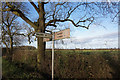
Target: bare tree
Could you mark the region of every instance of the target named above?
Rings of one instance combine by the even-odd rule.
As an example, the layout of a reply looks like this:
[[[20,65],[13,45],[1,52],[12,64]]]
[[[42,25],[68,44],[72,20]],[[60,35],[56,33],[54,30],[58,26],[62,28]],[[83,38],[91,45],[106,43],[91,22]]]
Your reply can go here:
[[[26,25],[28,24],[23,23],[22,26],[24,26],[24,30],[26,31],[25,38],[26,36],[27,40],[29,43],[30,44],[35,40],[37,39],[32,36],[35,36],[35,32],[33,28],[31,28],[31,26]]]
[[[106,2],[79,2],[75,3],[67,2],[36,2],[36,3],[31,0],[29,0],[30,4],[33,6],[37,13],[38,15],[38,19],[37,17],[36,22],[33,20],[32,20],[25,15],[23,10],[19,8],[17,8],[15,4],[7,2],[6,3],[8,7],[5,11],[10,11],[16,15],[20,17],[29,24],[33,27],[35,32],[45,33],[47,30],[49,33],[48,27],[58,27],[59,24],[65,22],[70,22],[76,27],[80,27],[88,29],[91,24],[95,21],[95,19],[97,16],[98,14],[100,17],[101,13],[103,15],[105,15],[109,13],[113,13],[117,11],[116,7],[117,5],[117,3],[110,3],[110,4]],[[44,49],[45,43],[43,42],[43,38],[39,37],[37,37],[38,51],[37,62],[38,60],[38,66],[40,69],[42,71],[44,67],[44,58],[45,53]],[[75,15],[79,18],[72,18],[72,16],[76,16]]]
[[[19,23],[16,21],[15,21],[17,18],[18,17],[10,12],[4,12],[2,18],[3,25],[2,26],[2,41],[5,46],[6,46],[7,50],[7,53],[8,51],[9,55],[12,55],[13,47],[13,45],[20,45],[24,40],[22,42],[21,38],[22,36],[26,36],[25,35],[21,33],[21,31],[23,27],[21,27]],[[8,50],[9,46],[10,48],[10,53]]]
[[[2,21],[1,19],[2,23],[2,28],[1,26],[2,32],[2,41],[6,48],[8,55],[8,57],[11,61],[12,57],[11,57],[13,53],[13,46],[17,46],[24,43],[25,40],[26,42],[26,38],[24,26],[20,24],[18,20],[18,16],[12,13],[13,12],[5,11],[7,12],[2,11]],[[2,10],[5,10],[7,6],[5,3],[2,3]],[[21,4],[22,3],[17,3],[17,9],[18,8],[22,8],[24,6],[20,6]],[[16,4],[12,3],[12,4],[16,5]],[[24,32],[24,34],[22,33],[20,32]]]

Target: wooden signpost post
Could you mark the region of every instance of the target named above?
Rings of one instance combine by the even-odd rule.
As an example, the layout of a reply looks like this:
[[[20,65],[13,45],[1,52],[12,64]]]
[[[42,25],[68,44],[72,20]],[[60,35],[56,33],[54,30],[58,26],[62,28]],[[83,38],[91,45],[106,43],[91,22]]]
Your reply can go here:
[[[36,36],[39,37],[43,37],[44,38],[43,41],[45,42],[53,40],[52,41],[52,80],[54,80],[54,41],[57,40],[68,38],[70,38],[70,29],[68,29],[70,28],[66,29],[56,32],[52,32],[52,34],[44,33],[36,33]],[[51,38],[52,38],[52,39],[51,40]]]

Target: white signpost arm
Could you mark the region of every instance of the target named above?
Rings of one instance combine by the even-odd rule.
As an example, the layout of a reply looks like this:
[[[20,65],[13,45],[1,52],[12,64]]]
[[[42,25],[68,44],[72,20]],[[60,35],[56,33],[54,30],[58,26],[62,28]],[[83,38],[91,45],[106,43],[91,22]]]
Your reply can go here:
[[[54,80],[54,31],[52,34],[52,80]]]

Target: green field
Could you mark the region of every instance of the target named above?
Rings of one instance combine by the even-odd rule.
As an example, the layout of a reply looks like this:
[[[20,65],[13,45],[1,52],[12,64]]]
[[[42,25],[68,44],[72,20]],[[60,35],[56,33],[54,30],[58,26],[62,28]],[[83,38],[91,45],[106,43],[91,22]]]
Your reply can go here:
[[[120,78],[120,55],[118,51],[119,50],[55,50],[55,61],[54,66],[55,70],[55,78],[58,79],[67,79],[71,78],[75,79],[90,78],[96,78],[94,79],[103,78]],[[36,50],[32,51],[18,51],[14,53],[14,58],[13,56],[14,61],[12,63],[3,58],[3,78],[27,78],[35,78],[35,79],[38,78],[50,79],[51,77],[51,52],[50,50],[46,50],[45,59],[45,74],[43,75],[39,72],[37,71],[35,67],[36,62]]]

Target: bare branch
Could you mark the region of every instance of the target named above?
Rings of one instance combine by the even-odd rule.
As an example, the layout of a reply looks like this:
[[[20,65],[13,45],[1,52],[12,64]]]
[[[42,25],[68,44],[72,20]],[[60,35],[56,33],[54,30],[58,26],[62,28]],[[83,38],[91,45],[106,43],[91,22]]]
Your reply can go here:
[[[67,18],[69,18],[72,13],[81,5],[83,4],[81,4],[77,5],[75,8],[71,9],[70,7],[70,11],[69,9],[68,14]]]
[[[62,5],[66,3],[67,2],[62,2],[64,3],[58,3],[54,6],[57,7],[58,5]]]
[[[46,26],[52,26],[57,27],[55,24],[49,24]]]
[[[112,21],[114,21],[114,20],[120,12],[119,10],[116,15],[114,17]]]
[[[2,18],[2,23],[4,23],[7,27],[7,25],[3,20]]]
[[[14,20],[15,20],[16,16],[14,15],[10,23],[10,26]]]
[[[39,15],[39,10],[37,6],[36,6],[32,0],[29,0],[29,1],[31,4],[35,9],[38,13]]]
[[[27,35],[18,33],[15,32],[14,35],[21,35],[25,37]]]
[[[48,15],[46,18],[46,19],[52,16],[54,15]]]
[[[53,32],[49,30],[48,30],[44,30],[51,33]]]
[[[15,8],[13,5],[9,4],[9,2],[6,2],[7,5],[10,9],[7,10],[11,11],[16,15],[20,17],[33,27],[35,28],[33,29],[37,29],[37,26],[24,15],[20,10]]]
[[[55,9],[52,16],[53,18],[54,20],[55,18],[55,14],[60,10],[59,8],[57,12],[56,11],[58,5],[62,5],[66,3],[66,2],[62,3],[58,3],[55,5]],[[54,24],[55,24],[55,23],[54,22]]]
[[[8,8],[1,11],[4,11],[2,12],[9,11],[11,10],[11,8]]]
[[[80,18],[78,22],[75,24],[79,24],[79,23],[86,15],[86,14],[81,18]]]
[[[48,2],[44,2],[44,4],[50,3]]]
[[[57,22],[63,22],[70,21],[74,26],[79,27],[87,28],[88,30],[89,25],[92,23],[94,19],[93,17],[89,18],[88,18],[85,20],[77,22],[77,24],[72,20],[70,19],[66,19],[62,20],[58,19],[51,20],[47,23],[46,24],[47,27],[50,23]],[[87,22],[85,21],[90,21],[90,24],[89,23],[88,27],[80,25],[78,25],[78,23],[83,22]],[[93,20],[90,19],[92,18]]]

